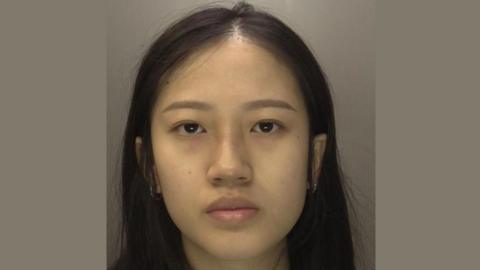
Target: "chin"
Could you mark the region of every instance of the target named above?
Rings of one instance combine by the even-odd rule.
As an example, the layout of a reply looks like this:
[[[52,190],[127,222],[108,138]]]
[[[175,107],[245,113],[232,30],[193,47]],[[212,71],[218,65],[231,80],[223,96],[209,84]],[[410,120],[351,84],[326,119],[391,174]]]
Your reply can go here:
[[[228,248],[217,248],[215,247],[211,248],[210,253],[214,256],[220,259],[225,260],[244,260],[256,257],[260,255],[260,254],[264,252],[264,250],[259,248],[248,248],[244,246],[239,247],[233,244]]]
[[[260,237],[244,237],[240,240],[227,239],[227,238],[220,239],[216,239],[215,241],[207,243],[206,242],[204,246],[207,251],[214,256],[220,259],[227,260],[243,260],[253,258],[258,256],[268,251],[268,250],[274,244],[269,244],[269,241]]]

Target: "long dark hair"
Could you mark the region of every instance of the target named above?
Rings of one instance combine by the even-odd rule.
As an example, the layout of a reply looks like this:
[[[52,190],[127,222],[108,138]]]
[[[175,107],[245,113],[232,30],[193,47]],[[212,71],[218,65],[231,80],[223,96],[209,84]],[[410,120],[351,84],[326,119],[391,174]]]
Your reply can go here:
[[[118,269],[153,270],[176,270],[191,269],[182,248],[180,232],[171,219],[162,200],[155,200],[150,194],[153,159],[151,143],[151,112],[159,90],[161,81],[189,56],[201,47],[230,37],[234,31],[275,53],[289,65],[299,84],[309,117],[309,146],[308,168],[311,172],[312,154],[312,141],[315,135],[323,133],[327,134],[327,142],[316,193],[308,193],[303,211],[299,219],[287,237],[289,262],[291,270],[354,269],[353,244],[343,179],[339,165],[337,151],[333,105],[327,81],[317,61],[300,37],[282,22],[268,13],[256,11],[251,5],[241,2],[231,9],[220,7],[210,7],[194,12],[173,24],[152,44],[142,61],[136,79],[124,137],[121,169],[122,223],[120,256],[113,268]],[[136,159],[135,139],[138,135],[143,138],[140,161]],[[312,184],[311,174],[308,180]]]

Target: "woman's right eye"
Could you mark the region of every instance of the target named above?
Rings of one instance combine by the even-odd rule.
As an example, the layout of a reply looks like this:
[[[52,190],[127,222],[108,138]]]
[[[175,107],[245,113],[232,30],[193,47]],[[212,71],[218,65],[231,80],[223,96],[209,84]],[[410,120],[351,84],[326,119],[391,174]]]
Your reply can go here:
[[[176,130],[182,135],[184,135],[188,136],[197,134],[202,133],[206,132],[205,131],[199,124],[195,123],[185,123],[177,126],[175,129]]]

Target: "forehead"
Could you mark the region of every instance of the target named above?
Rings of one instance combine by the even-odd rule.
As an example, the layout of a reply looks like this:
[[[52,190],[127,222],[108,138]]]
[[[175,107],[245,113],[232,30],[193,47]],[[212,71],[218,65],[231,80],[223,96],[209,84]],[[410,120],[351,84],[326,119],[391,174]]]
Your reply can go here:
[[[251,100],[267,98],[281,99],[288,102],[297,107],[301,107],[303,103],[297,82],[288,66],[271,52],[258,45],[246,39],[236,39],[232,38],[199,50],[191,56],[165,80],[162,83],[157,102],[157,107],[162,107],[179,100],[200,100],[226,106],[236,106]]]

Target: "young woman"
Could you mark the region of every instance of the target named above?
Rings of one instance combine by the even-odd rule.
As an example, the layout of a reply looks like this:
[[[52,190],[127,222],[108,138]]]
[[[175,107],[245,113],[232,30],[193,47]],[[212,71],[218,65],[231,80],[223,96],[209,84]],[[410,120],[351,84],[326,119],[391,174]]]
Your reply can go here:
[[[123,221],[121,256],[112,269],[150,270],[183,269],[205,270],[230,269],[287,270],[354,269],[352,240],[346,200],[337,155],[333,106],[326,80],[315,58],[299,37],[283,23],[269,14],[255,11],[251,5],[240,3],[231,8],[208,8],[189,15],[168,28],[153,44],[144,57],[137,76],[125,133],[122,164],[122,205]]]

